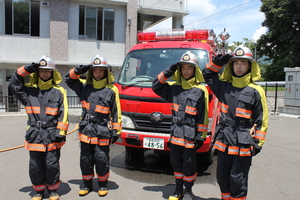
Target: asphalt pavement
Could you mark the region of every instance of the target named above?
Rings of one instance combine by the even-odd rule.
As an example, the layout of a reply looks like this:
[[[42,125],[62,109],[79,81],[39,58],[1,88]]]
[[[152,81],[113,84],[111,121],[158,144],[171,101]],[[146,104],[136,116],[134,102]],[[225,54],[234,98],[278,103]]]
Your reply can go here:
[[[108,185],[109,189],[108,195],[100,198],[97,194],[97,181],[94,177],[94,189],[91,193],[84,197],[79,197],[78,192],[81,182],[81,174],[79,164],[79,143],[77,139],[77,131],[68,135],[66,144],[62,147],[60,163],[61,169],[61,179],[62,183],[58,192],[61,196],[60,199],[71,200],[98,199],[117,200],[115,199],[130,200],[149,200],[166,199],[173,193],[175,185],[171,167],[167,156],[157,155],[150,151],[146,152],[143,158],[134,161],[130,163],[125,163],[125,151],[124,147],[115,144],[111,145],[111,150],[110,155],[111,165],[110,176]],[[250,171],[249,178],[249,183],[248,200],[269,200],[274,199],[279,200],[283,199],[288,200],[298,199],[300,184],[299,180],[300,176],[299,168],[300,164],[300,120],[298,116],[294,116],[270,115],[270,123],[265,144],[261,153],[254,157]],[[27,118],[25,114],[0,114],[0,133],[1,137],[0,144],[0,200],[5,200],[10,199],[19,200],[30,199],[32,194],[32,189],[28,173],[28,166],[29,154],[27,150],[23,148],[17,148],[23,145],[26,123]],[[216,157],[213,164],[207,168],[203,166],[199,166],[199,174],[193,188],[195,196],[195,200],[213,200],[220,199],[220,195],[219,188],[216,182],[215,174],[216,164]],[[69,132],[71,132],[75,129],[77,122],[77,116],[72,116]],[[44,199],[49,199],[47,194]]]

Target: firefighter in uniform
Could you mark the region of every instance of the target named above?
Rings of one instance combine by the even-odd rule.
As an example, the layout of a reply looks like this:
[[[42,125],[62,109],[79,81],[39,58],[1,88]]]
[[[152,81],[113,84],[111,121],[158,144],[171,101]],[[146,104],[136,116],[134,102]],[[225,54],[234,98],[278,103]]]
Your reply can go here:
[[[25,138],[25,148],[29,150],[30,159],[29,164],[29,171],[31,182],[36,193],[32,198],[32,200],[41,200],[44,195],[44,190],[48,188],[49,198],[51,200],[58,200],[59,196],[56,191],[60,185],[60,168],[59,164],[60,154],[60,148],[65,144],[65,136],[69,125],[68,122],[68,105],[65,91],[61,86],[57,85],[62,81],[60,73],[56,70],[54,61],[49,56],[42,56],[37,63],[32,63],[18,68],[13,75],[8,88],[13,92],[16,97],[25,107],[26,112],[28,116],[27,127]],[[25,77],[29,75],[29,81],[27,84]]]
[[[207,110],[208,112],[208,92],[205,86],[200,83],[204,81],[200,68],[198,67],[197,56],[188,50],[187,52],[183,54],[179,62],[170,66],[163,71],[154,79],[152,88],[155,93],[171,103],[172,119],[171,131],[169,144],[170,152],[170,161],[173,167],[176,186],[174,194],[169,197],[169,200],[179,200],[183,195],[183,199],[188,200],[194,199],[192,188],[197,175],[196,159],[195,158],[197,149],[201,147],[206,138],[208,123]],[[173,82],[167,81],[172,75]],[[185,192],[183,192],[183,184],[185,188]]]
[[[82,174],[83,184],[79,191],[79,195],[82,196],[86,195],[92,190],[92,186],[94,174],[94,165],[98,180],[99,189],[97,194],[100,196],[105,196],[108,192],[107,184],[109,176],[109,145],[116,141],[121,131],[121,113],[119,95],[118,90],[112,83],[114,79],[110,66],[104,58],[98,55],[93,58],[90,65],[80,65],[70,70],[66,77],[65,81],[70,88],[76,92],[82,104],[82,112],[81,119],[79,123],[79,130],[78,137],[80,141],[81,148],[80,159],[80,165]],[[85,73],[88,72],[85,79],[78,78]]]
[[[223,200],[241,200],[246,199],[248,187],[248,175],[252,161],[252,157],[259,153],[264,143],[265,138],[268,125],[268,112],[265,94],[262,88],[253,82],[260,79],[260,68],[258,64],[253,58],[251,50],[246,47],[239,47],[234,50],[233,55],[226,54],[217,56],[205,66],[202,72],[207,83],[220,102],[221,114],[219,123],[216,129],[216,134],[214,148],[218,150],[217,179],[221,192],[221,196]],[[217,73],[226,65],[221,75]]]

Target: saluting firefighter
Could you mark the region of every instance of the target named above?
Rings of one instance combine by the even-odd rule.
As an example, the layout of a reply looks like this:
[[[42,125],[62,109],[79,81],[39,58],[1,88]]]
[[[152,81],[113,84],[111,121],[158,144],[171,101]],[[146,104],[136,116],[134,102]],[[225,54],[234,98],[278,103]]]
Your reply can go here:
[[[32,200],[41,200],[44,195],[44,191],[48,188],[49,198],[51,200],[58,200],[59,196],[56,191],[60,185],[60,167],[59,163],[60,155],[60,148],[65,144],[65,136],[69,126],[68,119],[68,105],[65,91],[61,86],[57,85],[62,81],[60,73],[56,70],[54,61],[49,56],[42,56],[37,63],[32,63],[18,68],[12,76],[12,78],[9,84],[9,89],[13,92],[16,97],[25,107],[26,112],[28,116],[27,127],[25,138],[25,148],[29,150],[30,159],[29,162],[29,173],[33,188],[37,193],[33,195]],[[29,82],[25,82],[24,78],[29,75]]]
[[[169,200],[179,200],[183,195],[183,199],[188,200],[195,199],[192,190],[197,174],[196,160],[195,158],[197,149],[201,147],[206,138],[208,125],[208,118],[207,114],[208,110],[208,92],[205,86],[201,84],[204,80],[197,61],[197,56],[190,51],[183,54],[179,62],[176,63],[167,68],[163,71],[154,79],[152,88],[155,93],[171,103],[172,119],[171,131],[169,144],[170,152],[170,161],[173,167],[176,186],[174,194],[169,197]],[[173,81],[167,81],[172,76]],[[185,186],[185,192],[183,192],[183,186]]]
[[[216,129],[216,135],[214,148],[218,150],[217,181],[220,187],[222,200],[239,200],[246,199],[248,187],[248,175],[252,161],[252,157],[259,153],[264,143],[268,126],[268,111],[265,93],[261,86],[253,83],[261,78],[260,68],[257,62],[253,59],[253,55],[250,49],[246,47],[238,47],[234,50],[233,55],[226,54],[217,56],[210,62],[206,66],[203,70],[204,77],[207,83],[220,102],[221,112],[220,121]],[[221,75],[217,73],[226,65]]]
[[[107,195],[108,191],[107,185],[109,176],[109,145],[116,141],[121,131],[121,113],[119,95],[118,89],[111,83],[115,80],[114,79],[110,66],[104,58],[97,55],[92,60],[90,65],[80,65],[70,70],[66,77],[65,81],[70,88],[76,92],[82,104],[82,113],[79,125],[79,130],[78,137],[80,141],[81,148],[80,159],[80,166],[82,174],[83,184],[79,191],[79,195],[82,196],[87,195],[92,189],[94,173],[94,165],[98,180],[99,187],[98,192],[99,197]],[[85,73],[88,72],[85,79],[78,78]]]

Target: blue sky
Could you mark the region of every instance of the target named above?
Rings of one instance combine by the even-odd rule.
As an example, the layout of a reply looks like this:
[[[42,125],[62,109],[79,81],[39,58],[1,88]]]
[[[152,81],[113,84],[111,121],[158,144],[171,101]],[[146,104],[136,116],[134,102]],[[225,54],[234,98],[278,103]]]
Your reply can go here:
[[[183,20],[186,29],[196,28],[194,29],[205,28],[214,29],[217,36],[226,28],[226,30],[231,36],[228,41],[230,45],[234,42],[243,42],[243,38],[253,39],[255,41],[259,39],[260,35],[266,32],[266,28],[261,26],[261,24],[265,18],[264,13],[259,11],[261,4],[262,4],[260,0],[186,0],[187,8],[189,15],[185,16]],[[169,19],[151,28],[153,30],[171,28],[171,20]]]

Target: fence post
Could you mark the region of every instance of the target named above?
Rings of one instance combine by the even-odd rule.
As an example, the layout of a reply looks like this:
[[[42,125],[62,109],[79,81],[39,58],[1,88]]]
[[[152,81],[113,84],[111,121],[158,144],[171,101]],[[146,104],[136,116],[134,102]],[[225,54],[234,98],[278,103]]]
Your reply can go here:
[[[274,109],[274,113],[276,113],[277,103],[277,93],[278,89],[278,85],[276,82],[275,87],[275,102]]]

